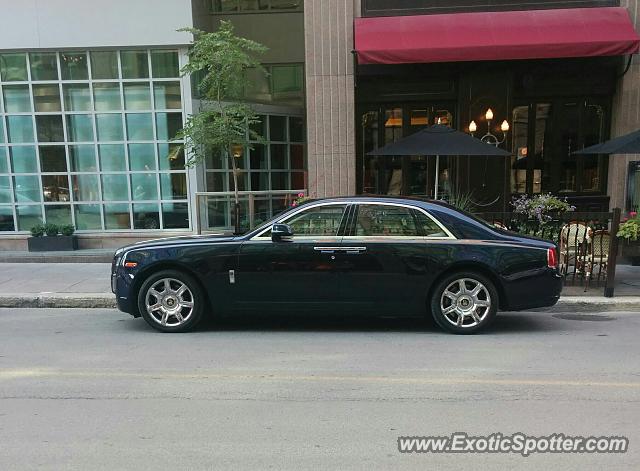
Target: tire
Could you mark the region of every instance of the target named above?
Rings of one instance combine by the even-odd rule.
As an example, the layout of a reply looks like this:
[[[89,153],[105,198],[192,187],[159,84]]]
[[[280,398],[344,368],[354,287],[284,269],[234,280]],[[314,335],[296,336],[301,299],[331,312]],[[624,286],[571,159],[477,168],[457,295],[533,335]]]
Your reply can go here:
[[[176,270],[163,270],[149,276],[143,283],[138,293],[138,308],[142,316],[151,327],[162,332],[186,332],[194,329],[201,319],[206,305],[206,298],[198,282],[191,276]]]
[[[460,271],[448,275],[438,282],[434,290],[430,303],[431,313],[436,323],[445,331],[456,334],[471,334],[483,330],[495,320],[499,303],[498,293],[492,281],[481,274],[469,271]],[[464,282],[464,291],[461,290]]]

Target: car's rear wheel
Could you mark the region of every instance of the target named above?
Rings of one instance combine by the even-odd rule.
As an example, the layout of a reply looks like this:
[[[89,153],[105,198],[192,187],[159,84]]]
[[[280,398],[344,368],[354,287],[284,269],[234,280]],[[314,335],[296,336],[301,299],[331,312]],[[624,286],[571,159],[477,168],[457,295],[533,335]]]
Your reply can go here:
[[[447,276],[440,281],[434,290],[431,302],[431,311],[435,321],[440,327],[449,332],[459,334],[468,334],[477,332],[487,327],[495,318],[499,302],[497,290],[491,280],[481,274],[472,272],[458,272]]]
[[[194,278],[182,272],[175,270],[163,270],[148,277],[143,283],[138,295],[138,304],[139,310],[146,322],[152,327],[163,332],[184,332],[193,329],[201,319],[205,303],[205,298],[199,285]]]

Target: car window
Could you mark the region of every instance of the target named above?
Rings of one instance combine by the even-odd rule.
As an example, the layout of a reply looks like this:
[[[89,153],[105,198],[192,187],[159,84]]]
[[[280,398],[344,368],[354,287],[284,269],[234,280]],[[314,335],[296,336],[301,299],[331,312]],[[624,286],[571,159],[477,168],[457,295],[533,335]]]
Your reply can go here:
[[[280,222],[290,225],[293,231],[294,236],[337,236],[343,216],[348,205],[325,205],[313,207],[298,213]],[[271,237],[271,228],[261,236],[262,237]]]
[[[355,231],[355,236],[420,236],[415,219],[410,208],[399,206],[387,205],[358,205],[358,214],[356,222]]]
[[[437,223],[431,218],[425,214],[420,211],[416,210],[414,213],[416,217],[418,226],[421,232],[421,234],[427,237],[438,238],[447,237],[447,235]]]

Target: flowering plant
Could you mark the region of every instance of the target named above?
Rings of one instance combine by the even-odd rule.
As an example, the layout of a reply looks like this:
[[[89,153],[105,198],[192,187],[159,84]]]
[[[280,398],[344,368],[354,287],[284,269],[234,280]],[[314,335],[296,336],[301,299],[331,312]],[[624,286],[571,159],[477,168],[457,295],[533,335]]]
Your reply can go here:
[[[514,209],[514,213],[524,215],[529,219],[534,219],[543,224],[552,220],[552,215],[549,213],[561,213],[575,211],[575,207],[569,204],[566,200],[555,197],[550,194],[542,194],[531,197],[524,195],[513,199],[511,204]]]
[[[629,214],[630,218],[625,221],[619,226],[619,230],[617,234],[618,238],[626,239],[628,241],[636,241],[640,239],[640,219],[637,212],[632,212]]]
[[[311,199],[309,197],[305,196],[305,194],[301,192],[299,194],[298,192],[296,199],[294,199],[291,205],[291,207],[296,207],[300,205],[309,199]]]

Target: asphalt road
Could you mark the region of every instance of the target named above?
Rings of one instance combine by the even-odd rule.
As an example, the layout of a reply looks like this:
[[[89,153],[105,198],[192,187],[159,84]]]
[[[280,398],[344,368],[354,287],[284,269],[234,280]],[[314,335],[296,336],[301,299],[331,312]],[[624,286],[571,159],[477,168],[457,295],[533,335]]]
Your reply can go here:
[[[407,319],[239,319],[209,324],[192,334],[158,334],[142,321],[112,310],[86,310],[0,309],[0,470],[43,469],[69,470],[164,469],[462,469],[637,469],[640,457],[640,314],[618,313],[559,318],[550,313],[505,314],[485,335],[455,336],[444,334],[427,322]],[[398,435],[447,435],[456,431],[478,434],[523,432],[532,435],[627,435],[631,441],[629,453],[613,455],[542,454],[526,457],[513,454],[400,454],[397,450]]]

